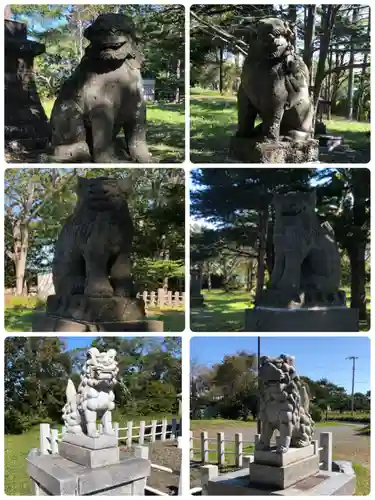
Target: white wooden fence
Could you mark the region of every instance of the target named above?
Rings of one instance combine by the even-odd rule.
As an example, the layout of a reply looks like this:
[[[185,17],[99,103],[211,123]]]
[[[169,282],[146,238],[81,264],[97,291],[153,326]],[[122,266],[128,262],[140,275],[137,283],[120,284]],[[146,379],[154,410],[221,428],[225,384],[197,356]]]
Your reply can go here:
[[[134,426],[133,421],[128,421],[125,427],[119,427],[119,423],[113,423],[113,427],[119,441],[125,441],[130,448],[135,440],[137,444],[142,445],[146,442],[152,443],[156,441],[160,435],[159,440],[164,441],[177,439],[181,435],[182,425],[181,420],[173,419],[169,423],[167,419],[164,419],[160,421],[156,420],[152,420],[150,425],[144,421],[140,421],[138,426]],[[119,433],[124,432],[124,435]]]
[[[190,460],[198,460],[204,464],[211,463],[213,462],[219,466],[223,466],[225,463],[225,455],[234,455],[234,463],[237,468],[243,468],[243,456],[244,458],[243,447],[244,443],[242,433],[236,433],[234,441],[231,439],[225,439],[224,432],[218,432],[215,438],[209,438],[207,431],[201,431],[199,438],[194,436],[192,432],[190,434]],[[226,450],[226,443],[234,443],[234,450]],[[199,439],[200,443],[199,448],[194,448],[194,442]],[[209,453],[215,453],[215,460],[209,460]],[[213,447],[209,447],[211,442],[215,443]]]
[[[138,293],[137,296],[139,298],[143,298],[146,308],[157,307],[180,307],[184,306],[185,302],[185,292],[180,292],[178,291],[174,292],[170,291],[166,291],[163,289],[159,289],[156,291],[145,291],[142,293]]]
[[[113,425],[118,441],[124,441],[129,448],[135,443],[141,445],[157,441],[180,440],[177,438],[181,437],[182,425],[181,420],[173,419],[169,422],[166,418],[160,421],[152,420],[150,425],[143,421],[139,422],[139,425],[134,426],[132,421],[128,421],[125,427],[120,428],[118,423],[114,422]],[[58,443],[66,431],[64,425],[61,430],[51,428],[49,423],[40,424],[40,450],[42,454],[53,454],[58,453]],[[98,423],[98,431],[102,432],[102,425]],[[125,431],[124,435],[120,435],[121,431]],[[137,435],[134,431],[138,431]]]

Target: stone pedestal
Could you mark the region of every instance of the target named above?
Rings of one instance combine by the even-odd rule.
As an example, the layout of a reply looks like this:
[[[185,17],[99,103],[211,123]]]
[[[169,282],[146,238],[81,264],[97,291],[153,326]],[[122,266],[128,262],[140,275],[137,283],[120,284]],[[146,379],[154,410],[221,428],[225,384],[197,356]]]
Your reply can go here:
[[[275,448],[269,451],[254,452],[254,460],[250,465],[250,483],[253,485],[260,485],[273,488],[284,489],[306,478],[315,474],[319,471],[319,454],[315,453],[313,444],[307,447],[298,449],[290,448],[285,454],[277,453]]]
[[[235,472],[226,473],[209,480],[207,486],[207,495],[212,495],[232,497],[239,496],[283,496],[287,497],[298,496],[353,496],[356,488],[356,479],[353,469],[350,474],[346,473],[321,471],[311,476],[306,478],[283,490],[277,488],[257,486],[250,483],[250,478],[248,470],[243,469]]]
[[[358,314],[358,310],[345,307],[346,306],[292,309],[259,306],[252,309],[245,309],[245,326],[244,331],[287,332],[359,332]]]
[[[153,320],[145,320],[122,322],[99,322],[97,323],[81,322],[52,315],[47,314],[44,312],[34,311],[32,321],[32,331],[35,332],[133,332],[164,332],[164,328],[163,321]]]
[[[94,298],[81,295],[77,295],[66,297],[60,297],[56,295],[50,295],[47,300],[47,313],[34,311],[32,323],[32,331],[46,332],[44,331],[55,332],[67,331],[74,332],[163,332],[163,321],[146,320],[144,299],[122,297],[100,298]]]
[[[293,164],[318,162],[319,158],[319,152],[318,141],[312,139],[304,141],[293,141],[261,142],[255,138],[248,138],[232,137],[230,144],[230,157],[238,162],[247,163],[268,163],[272,164],[279,163],[293,163]]]
[[[38,95],[33,72],[33,65],[34,57],[45,52],[45,45],[27,39],[27,28],[26,24],[5,19],[5,135],[6,147],[11,150],[29,150],[45,148],[50,138],[50,130],[48,120]]]
[[[89,467],[77,464],[59,455],[28,456],[27,461],[27,469],[34,486],[35,495],[40,496],[50,495],[60,496],[102,495],[143,496],[147,478],[150,473],[150,463],[146,460],[135,458],[122,458],[120,453],[120,459],[118,463],[91,469]]]

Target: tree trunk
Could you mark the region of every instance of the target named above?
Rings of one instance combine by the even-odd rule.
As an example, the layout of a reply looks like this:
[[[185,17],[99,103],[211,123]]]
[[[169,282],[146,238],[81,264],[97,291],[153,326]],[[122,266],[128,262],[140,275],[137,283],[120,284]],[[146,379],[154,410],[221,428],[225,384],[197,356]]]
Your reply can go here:
[[[305,29],[304,48],[303,59],[309,71],[309,75],[310,79],[309,85],[312,86],[313,78],[312,72],[313,50],[313,44],[315,32],[315,28],[316,14],[317,5],[308,5],[304,6],[305,16]]]
[[[175,98],[175,102],[178,103],[180,102],[180,89],[179,85],[181,76],[181,59],[177,59],[176,68],[176,80],[177,82],[176,87]]]
[[[224,51],[222,46],[220,46],[219,51],[219,88],[220,94],[223,94],[224,88],[223,66],[223,53]]]
[[[265,278],[265,263],[267,240],[268,212],[268,207],[259,212],[259,237],[257,261],[258,261],[257,276],[256,300],[258,300],[263,290]]]
[[[289,19],[292,25],[292,27],[294,35],[293,44],[294,48],[296,48],[297,30],[296,26],[297,20],[297,5],[295,4],[291,4],[288,6],[289,14]]]
[[[13,238],[14,242],[13,246],[14,250],[14,259],[16,278],[16,295],[21,297],[24,293],[24,283],[26,264],[27,260],[28,246],[28,239],[29,233],[27,225],[20,220],[16,222],[16,223],[13,229]]]
[[[353,109],[354,87],[354,70],[352,66],[355,61],[354,55],[355,56],[353,36],[351,38],[351,46],[349,62],[350,69],[349,70],[348,84],[347,103],[347,117],[348,121],[353,119]],[[356,8],[353,8],[352,17],[352,24],[355,24],[357,20],[357,16],[358,12]]]
[[[356,245],[352,245],[348,252],[351,266],[351,308],[355,308],[359,310],[359,320],[367,320],[366,302],[366,298],[365,277],[366,273],[365,268],[365,245],[356,242]]]
[[[357,121],[361,121],[363,113],[364,93],[366,67],[368,60],[368,52],[365,52],[363,58],[363,67],[361,71],[361,77],[360,82],[359,95],[357,113]],[[370,8],[368,8],[368,20],[367,35],[370,41],[371,20],[370,9]]]
[[[211,269],[210,262],[207,262],[207,286],[209,291],[211,291],[212,287],[211,278]]]

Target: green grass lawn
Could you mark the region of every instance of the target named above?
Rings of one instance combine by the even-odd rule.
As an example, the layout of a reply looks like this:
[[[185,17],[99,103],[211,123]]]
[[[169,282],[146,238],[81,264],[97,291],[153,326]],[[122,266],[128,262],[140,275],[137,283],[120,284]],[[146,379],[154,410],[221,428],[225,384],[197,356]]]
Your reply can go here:
[[[237,122],[236,95],[223,94],[213,91],[202,91],[202,89],[191,89],[190,106],[191,136],[191,161],[197,163],[225,163],[232,162],[228,157],[229,139],[236,132]],[[370,138],[365,135],[370,129],[370,123],[350,121],[338,117],[331,120],[325,121],[327,128],[327,133],[343,136],[345,144],[356,150],[362,151],[369,156]]]
[[[4,312],[5,316],[5,330],[8,332],[31,332],[32,328],[33,308],[17,306],[18,307],[7,307]],[[164,321],[164,332],[182,332],[185,328],[185,314],[183,308],[174,308],[172,309],[163,308],[159,309],[152,309],[148,311],[147,319],[156,320]]]
[[[185,157],[185,103],[178,104],[172,103],[151,103],[147,105],[147,142],[154,161],[158,163],[180,163],[184,161]],[[48,100],[42,102],[44,108],[49,119],[52,109],[54,100]]]
[[[247,292],[242,290],[240,291],[227,292],[215,289],[210,291],[204,290],[202,292],[204,299],[204,306],[201,308],[193,308],[190,313],[191,329],[196,332],[228,332],[243,331],[245,315],[244,309],[251,307],[252,296]],[[369,331],[369,319],[360,323],[360,331]],[[368,318],[370,318],[370,296],[368,291],[367,301],[368,313]],[[344,287],[347,294],[347,305],[350,306],[350,291]]]
[[[4,467],[5,471],[4,482],[4,487],[6,495],[32,495],[31,483],[26,468],[26,458],[29,452],[33,448],[39,448],[39,424],[25,433],[16,435],[5,435],[5,446]],[[139,420],[145,420],[147,425],[154,419],[161,419],[166,418],[169,422],[173,416],[164,414],[160,415],[155,415],[143,417],[136,417],[122,416],[115,412],[114,421],[119,422],[120,427],[125,426],[127,421],[132,420],[134,426],[139,425]],[[137,435],[136,430],[133,435]]]

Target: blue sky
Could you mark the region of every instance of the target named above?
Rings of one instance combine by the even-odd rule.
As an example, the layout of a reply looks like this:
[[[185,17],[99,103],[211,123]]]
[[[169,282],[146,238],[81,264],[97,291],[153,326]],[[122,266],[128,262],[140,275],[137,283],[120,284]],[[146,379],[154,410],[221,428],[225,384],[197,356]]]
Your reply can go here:
[[[307,376],[314,380],[326,378],[336,384],[344,387],[347,391],[351,393],[352,369],[352,361],[344,359],[349,356],[358,356],[356,363],[355,391],[364,393],[370,390],[370,341],[368,337],[261,337],[261,355],[276,356],[282,354],[288,354],[296,357],[296,363],[297,373]],[[209,366],[222,360],[225,355],[230,355],[242,350],[252,353],[257,351],[257,337],[244,337],[233,336],[229,337],[192,337],[190,347],[190,359],[195,363]]]
[[[93,337],[86,336],[84,337],[59,337],[59,339],[63,341],[66,345],[66,350],[71,350],[76,348],[89,347],[94,339],[98,337],[97,336]],[[125,337],[121,337],[121,338],[132,339],[137,337],[131,336],[123,336]],[[154,337],[160,340],[164,339],[162,337]]]

